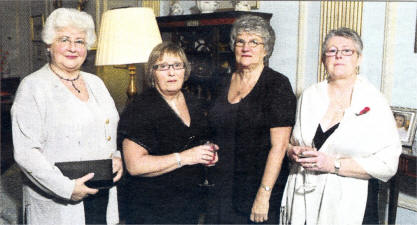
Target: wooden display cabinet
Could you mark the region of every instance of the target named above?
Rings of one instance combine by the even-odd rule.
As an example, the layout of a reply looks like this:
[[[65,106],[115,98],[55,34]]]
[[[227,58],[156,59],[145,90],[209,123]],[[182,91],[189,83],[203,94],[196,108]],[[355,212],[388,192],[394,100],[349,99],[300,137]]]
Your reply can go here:
[[[171,41],[178,44],[184,49],[188,59],[192,65],[192,69],[190,78],[184,85],[184,90],[195,94],[200,98],[205,99],[209,104],[212,99],[212,94],[214,90],[214,83],[216,78],[227,72],[233,71],[234,62],[235,57],[229,46],[229,37],[231,28],[233,23],[239,16],[247,14],[259,15],[269,21],[273,14],[253,12],[229,11],[231,12],[217,12],[213,13],[157,17],[157,21],[164,41]]]

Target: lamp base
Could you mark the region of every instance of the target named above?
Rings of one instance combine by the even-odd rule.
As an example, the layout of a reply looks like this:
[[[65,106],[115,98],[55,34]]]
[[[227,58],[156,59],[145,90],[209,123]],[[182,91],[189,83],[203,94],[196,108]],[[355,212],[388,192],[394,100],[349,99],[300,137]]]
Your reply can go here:
[[[137,93],[136,80],[136,66],[133,64],[129,64],[128,68],[129,72],[129,84],[127,90],[128,101],[130,102]]]

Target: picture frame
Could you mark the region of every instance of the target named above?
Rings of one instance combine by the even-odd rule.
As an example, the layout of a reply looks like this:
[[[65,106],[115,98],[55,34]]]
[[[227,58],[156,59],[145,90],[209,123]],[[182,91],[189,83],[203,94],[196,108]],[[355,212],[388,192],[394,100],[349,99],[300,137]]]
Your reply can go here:
[[[391,106],[391,109],[393,113],[394,118],[396,121],[397,126],[402,145],[404,146],[411,147],[413,143],[415,137],[416,129],[416,119],[417,109],[407,108],[403,107]]]
[[[231,0],[229,1],[219,1],[219,6],[217,10],[215,11],[234,11],[234,3],[232,2],[240,2],[236,0]],[[260,1],[258,0],[249,0],[251,1],[247,1],[250,5],[251,6],[251,10],[255,9],[259,9],[260,3]]]
[[[30,19],[31,37],[32,41],[37,42],[42,42],[41,35],[44,23],[44,15],[42,14],[39,15],[31,16]]]

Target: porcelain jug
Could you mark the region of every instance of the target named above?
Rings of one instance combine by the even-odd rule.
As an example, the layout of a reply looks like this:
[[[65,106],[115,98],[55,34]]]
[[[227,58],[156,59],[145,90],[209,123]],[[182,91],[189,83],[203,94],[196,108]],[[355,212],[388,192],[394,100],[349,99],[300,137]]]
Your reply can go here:
[[[198,0],[196,1],[197,7],[201,13],[211,13],[215,11],[219,6],[219,5],[218,1],[198,1]]]

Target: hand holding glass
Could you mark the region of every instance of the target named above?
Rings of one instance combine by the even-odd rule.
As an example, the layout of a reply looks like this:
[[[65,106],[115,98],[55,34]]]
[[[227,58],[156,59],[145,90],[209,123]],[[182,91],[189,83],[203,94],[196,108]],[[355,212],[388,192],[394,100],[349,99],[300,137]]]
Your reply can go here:
[[[215,144],[214,144],[210,142],[207,143],[209,146],[210,144],[211,150],[213,153],[212,159],[208,162],[207,166],[213,166],[215,165],[214,161],[215,163],[217,153],[216,152],[217,150]]]
[[[215,162],[217,153],[215,152],[218,150],[215,145],[215,144],[209,141],[204,141],[204,145],[209,145],[211,150],[213,153],[212,159],[205,165],[204,170],[204,181],[201,185],[200,183],[199,186],[211,187],[215,185],[209,181],[208,178],[208,167],[216,165],[213,163]]]
[[[297,188],[297,192],[302,193],[308,193],[314,191],[314,190],[316,187],[316,185],[311,181],[312,177],[310,176],[314,176],[315,172],[314,171],[310,171],[307,169],[300,166],[299,169],[302,172],[303,176],[303,185]],[[299,159],[300,158],[307,158],[312,157],[304,154],[302,154],[306,151],[308,151],[309,150],[305,150],[298,154]],[[311,148],[312,146],[313,150],[317,151],[314,146],[314,142],[313,141]]]

